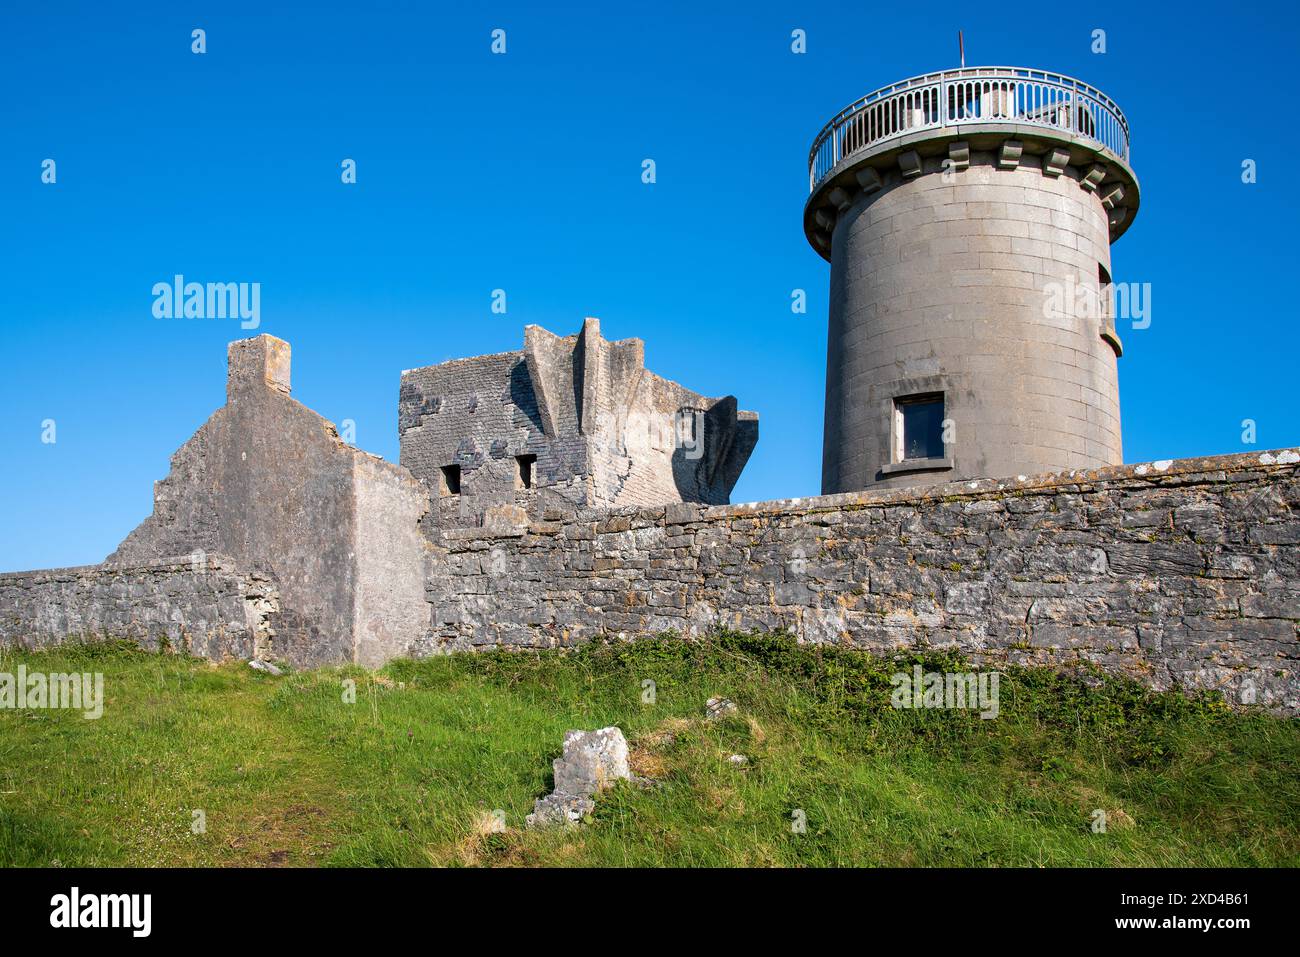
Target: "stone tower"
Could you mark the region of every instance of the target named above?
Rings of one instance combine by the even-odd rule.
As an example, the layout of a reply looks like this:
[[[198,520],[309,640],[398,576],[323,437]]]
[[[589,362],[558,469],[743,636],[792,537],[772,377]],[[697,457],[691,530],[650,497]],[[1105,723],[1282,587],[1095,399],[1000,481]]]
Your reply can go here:
[[[1138,183],[1129,165],[1129,130],[1121,110],[1105,94],[1066,76],[1019,68],[964,68],[911,78],[870,94],[841,111],[820,131],[810,153],[810,195],[804,212],[805,233],[816,251],[831,263],[823,493],[1088,468],[1122,462],[1117,365],[1122,346],[1114,325],[1109,247],[1132,222],[1139,202]]]

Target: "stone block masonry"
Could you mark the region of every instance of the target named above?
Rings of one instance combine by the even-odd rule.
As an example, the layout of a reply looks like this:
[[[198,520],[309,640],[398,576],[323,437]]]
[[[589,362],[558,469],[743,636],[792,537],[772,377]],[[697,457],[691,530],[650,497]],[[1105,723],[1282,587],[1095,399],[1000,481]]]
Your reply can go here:
[[[0,647],[40,648],[71,639],[94,640],[114,638],[134,641],[151,650],[173,650],[213,660],[259,658],[271,641],[280,614],[280,597],[276,585],[264,576],[238,569],[229,557],[197,555],[165,560],[137,566],[90,566],[0,574]]]
[[[430,567],[431,630],[414,653],[490,647],[531,648],[570,645],[603,633],[632,638],[670,630],[695,637],[714,627],[792,631],[801,641],[849,646],[880,653],[926,648],[959,650],[980,666],[1089,664],[1138,679],[1155,688],[1220,689],[1233,701],[1256,701],[1278,711],[1300,713],[1300,452],[1285,450],[909,489],[854,493],[735,506],[674,505],[593,512],[544,507],[513,529],[448,529],[438,534]]]
[[[926,162],[927,173],[862,197],[838,218],[832,262],[823,492],[941,484],[965,478],[1086,468],[1122,462],[1116,340],[1111,317],[1047,314],[1048,290],[1068,287],[1101,291],[1098,277],[1111,271],[1107,216],[1100,200],[1069,177],[1044,176],[1036,164],[1010,170],[994,168],[995,153],[975,153],[968,169],[944,174],[939,157]],[[914,471],[897,456],[894,400],[916,394],[943,395],[944,416],[955,425],[944,454],[952,461],[932,471]]]

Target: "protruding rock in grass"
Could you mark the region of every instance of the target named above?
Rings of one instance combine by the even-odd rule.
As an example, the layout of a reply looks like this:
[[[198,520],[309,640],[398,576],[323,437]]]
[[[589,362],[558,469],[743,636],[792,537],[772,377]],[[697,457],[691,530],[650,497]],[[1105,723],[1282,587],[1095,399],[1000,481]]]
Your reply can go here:
[[[748,757],[742,754],[731,754],[727,760],[734,766],[741,767],[748,765]]]
[[[738,710],[737,705],[729,699],[724,697],[711,697],[706,703],[706,716],[710,719],[718,719]]]
[[[621,730],[615,726],[588,732],[573,729],[565,734],[562,756],[553,761],[555,784],[553,793],[537,800],[533,812],[525,819],[528,827],[543,824],[577,822],[594,809],[593,795],[614,785],[617,780],[632,778],[628,760],[628,744]]]
[[[254,669],[275,676],[282,675],[281,669],[271,663],[257,659],[253,659],[248,662],[249,666]]]
[[[553,824],[577,824],[594,811],[595,803],[593,798],[553,793],[536,801],[534,812],[526,817],[527,826],[532,827]]]

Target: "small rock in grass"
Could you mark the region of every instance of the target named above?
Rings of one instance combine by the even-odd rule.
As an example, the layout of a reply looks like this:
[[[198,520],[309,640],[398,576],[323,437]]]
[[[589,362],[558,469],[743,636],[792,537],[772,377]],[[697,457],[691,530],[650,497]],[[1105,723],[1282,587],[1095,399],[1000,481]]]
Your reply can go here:
[[[621,730],[614,726],[590,732],[571,730],[565,736],[562,755],[553,762],[555,785],[554,792],[536,801],[533,813],[527,816],[526,824],[530,826],[551,823],[575,823],[594,810],[593,795],[612,786],[619,779],[631,779],[628,744]]]
[[[594,811],[595,803],[590,797],[560,794],[556,792],[536,800],[533,812],[526,817],[526,824],[530,827],[555,823],[576,824]]]
[[[740,767],[748,764],[748,757],[742,754],[732,754],[728,759],[729,762],[734,765]]]
[[[737,706],[734,702],[727,698],[721,697],[712,697],[706,703],[706,714],[709,719],[717,719],[729,714],[738,711]]]
[[[256,659],[248,661],[249,666],[254,669],[275,676],[282,675],[281,669],[271,663]]]

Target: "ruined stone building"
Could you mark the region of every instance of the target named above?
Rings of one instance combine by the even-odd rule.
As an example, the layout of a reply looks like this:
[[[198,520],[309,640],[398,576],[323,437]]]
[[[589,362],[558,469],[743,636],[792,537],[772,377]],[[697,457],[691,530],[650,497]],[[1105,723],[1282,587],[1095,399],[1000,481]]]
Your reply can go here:
[[[518,492],[532,491],[542,498],[580,507],[663,504],[669,502],[725,503],[756,443],[759,423],[756,414],[739,410],[734,397],[708,398],[645,370],[642,340],[608,341],[601,337],[598,319],[587,318],[578,334],[561,338],[538,326],[526,326],[522,351],[464,359],[402,373],[399,401],[400,460],[411,473],[437,491],[447,518],[474,518],[489,504],[513,503]]]
[[[409,652],[427,636],[430,608],[426,598],[429,551],[443,540],[443,527],[518,530],[534,515],[558,507],[563,515],[611,505],[724,504],[757,439],[757,416],[737,410],[735,398],[708,398],[644,370],[641,340],[605,341],[596,319],[587,319],[580,334],[563,338],[529,326],[523,351],[459,361],[402,373],[399,399],[400,465],[345,445],[333,425],[292,398],[290,344],[268,335],[230,343],[226,401],[172,457],[171,473],[155,486],[155,509],[106,560],[103,569],[141,567],[169,557],[202,569],[232,565],[252,576],[235,587],[249,606],[232,627],[218,601],[203,612],[202,639],[171,619],[153,620],[144,608],[82,618],[66,595],[48,596],[9,624],[15,628],[74,633],[159,628],[196,653],[261,655],[306,664],[352,661],[374,665]]]

